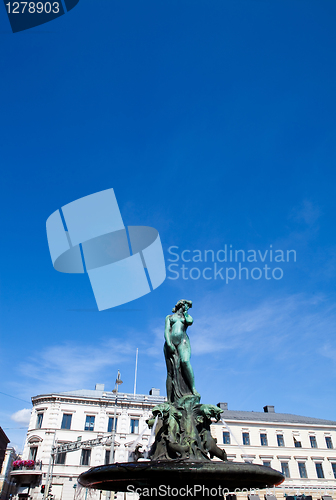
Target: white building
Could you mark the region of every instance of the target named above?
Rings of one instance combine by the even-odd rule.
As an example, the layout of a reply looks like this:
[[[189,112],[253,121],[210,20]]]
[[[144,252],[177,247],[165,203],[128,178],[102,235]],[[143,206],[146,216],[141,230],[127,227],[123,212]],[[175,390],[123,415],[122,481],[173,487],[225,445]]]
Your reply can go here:
[[[273,406],[265,406],[263,412],[234,411],[228,410],[226,402],[218,404],[223,410],[222,417],[226,425],[221,422],[212,425],[212,434],[217,440],[218,445],[225,448],[229,460],[250,462],[271,467],[282,472],[286,477],[285,482],[280,486],[280,490],[286,489],[286,494],[291,495],[291,491],[305,491],[305,495],[312,495],[320,498],[325,489],[336,498],[336,422],[332,421],[289,414],[276,413]]]
[[[23,454],[23,460],[34,460],[34,466],[12,471],[12,477],[17,481],[19,500],[42,500],[41,485],[46,485],[48,468],[53,444],[58,446],[73,442],[75,451],[59,453],[52,470],[52,493],[55,500],[74,500],[78,475],[90,467],[109,463],[111,436],[115,407],[116,393],[105,391],[103,384],[97,384],[95,390],[85,390],[41,395],[32,398],[33,408]],[[279,500],[284,498],[284,493],[291,495],[291,491],[301,491],[317,500],[326,491],[336,500],[336,449],[336,422],[287,414],[277,414],[272,406],[265,407],[263,412],[232,411],[227,409],[227,403],[221,403],[224,421],[212,424],[212,433],[220,447],[226,450],[229,460],[250,462],[267,465],[284,473],[287,477],[282,486],[274,491]],[[146,423],[154,406],[166,400],[157,389],[152,389],[149,395],[118,394],[116,413],[117,420],[115,446],[115,461],[120,462],[128,461],[130,452],[138,442],[144,449],[149,445],[150,433]],[[101,498],[99,492],[90,496]]]
[[[7,500],[14,494],[16,489],[15,484],[11,475],[13,461],[17,458],[16,450],[12,447],[7,447],[4,459],[0,473],[0,500]]]
[[[73,500],[77,483],[77,477],[90,467],[109,463],[109,459],[116,395],[112,392],[104,391],[104,384],[97,384],[95,390],[82,390],[41,395],[32,398],[33,407],[22,459],[35,461],[33,468],[24,466],[12,472],[12,477],[17,480],[19,500],[41,500],[43,496],[41,489],[46,483],[52,447],[76,441],[79,450],[58,454],[52,472],[52,493],[55,500]],[[146,449],[151,434],[146,422],[151,414],[151,409],[165,400],[158,389],[152,389],[149,395],[138,395],[119,393],[117,397],[115,453],[115,461],[121,462],[128,461],[129,453],[138,441]],[[84,443],[89,440],[93,440],[106,437],[100,445]]]

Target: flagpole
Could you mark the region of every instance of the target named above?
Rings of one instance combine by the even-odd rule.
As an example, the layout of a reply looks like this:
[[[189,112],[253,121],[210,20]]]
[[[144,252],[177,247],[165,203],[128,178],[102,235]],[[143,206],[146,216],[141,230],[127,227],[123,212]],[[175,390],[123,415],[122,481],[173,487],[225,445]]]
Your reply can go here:
[[[134,396],[136,393],[137,375],[138,356],[138,347],[136,350],[136,357],[135,368],[135,372],[134,389]]]

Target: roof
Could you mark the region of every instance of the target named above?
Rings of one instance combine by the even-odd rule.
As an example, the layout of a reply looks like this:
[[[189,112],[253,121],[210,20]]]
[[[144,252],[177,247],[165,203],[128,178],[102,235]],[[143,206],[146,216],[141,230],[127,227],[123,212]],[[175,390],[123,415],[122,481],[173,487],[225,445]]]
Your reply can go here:
[[[96,390],[81,389],[79,390],[62,392],[56,393],[52,393],[41,395],[36,396],[32,398],[33,401],[38,398],[50,396],[58,396],[71,397],[93,399],[98,399],[111,400],[114,402],[116,396],[114,392],[110,391]],[[164,401],[167,399],[163,396],[159,396],[138,394],[133,394],[123,393],[119,392],[118,395],[118,401],[131,401],[155,403]]]
[[[0,428],[0,442],[2,447],[6,448],[7,444],[11,441],[9,439],[1,427]]]
[[[277,422],[282,423],[291,423],[304,424],[323,425],[336,426],[336,421],[320,419],[319,418],[309,417],[302,416],[284,413],[268,412],[238,411],[232,410],[224,410],[221,416],[224,421],[229,420],[261,421],[266,422],[273,423]]]
[[[223,410],[221,416],[224,421],[253,421],[260,422],[298,424],[331,426],[336,427],[336,421],[328,420],[317,418],[284,413],[270,412],[261,412],[233,410]],[[33,401],[40,398],[53,396],[57,396],[81,398],[110,400],[115,401],[115,393],[111,391],[96,390],[80,389],[82,390],[69,391],[57,393],[52,393],[36,396],[32,398]],[[144,402],[155,404],[166,401],[165,396],[154,396],[150,395],[122,393],[118,393],[119,402],[125,401]],[[222,423],[218,422],[219,426]]]

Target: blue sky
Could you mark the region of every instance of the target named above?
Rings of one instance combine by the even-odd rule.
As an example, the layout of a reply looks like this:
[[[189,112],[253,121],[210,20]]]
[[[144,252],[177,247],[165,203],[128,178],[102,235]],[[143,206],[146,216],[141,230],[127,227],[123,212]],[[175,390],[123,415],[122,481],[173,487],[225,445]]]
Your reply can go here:
[[[1,249],[0,288],[1,340],[0,425],[19,449],[25,436],[24,421],[13,414],[29,407],[30,397],[45,392],[94,387],[97,381],[112,389],[118,368],[121,372],[124,392],[133,391],[135,349],[139,348],[138,392],[145,393],[154,385],[165,392],[165,368],[162,350],[164,319],[179,298],[193,299],[194,324],[189,330],[197,389],[206,403],[228,402],[230,409],[257,410],[270,403],[279,411],[336,420],[335,390],[336,366],[335,314],[335,170],[336,6],[334,1],[284,0],[136,1],[81,0],[71,12],[43,26],[12,35],[4,6],[0,12],[1,62],[1,206],[3,241]],[[281,263],[283,279],[238,280],[168,279],[152,293],[115,309],[98,312],[87,276],[57,273],[51,265],[44,222],[53,211],[75,199],[113,187],[125,225],[150,225],[159,231],[168,267],[169,247],[201,251],[228,248],[248,250],[295,249],[296,261]],[[196,263],[202,271],[206,263]]]

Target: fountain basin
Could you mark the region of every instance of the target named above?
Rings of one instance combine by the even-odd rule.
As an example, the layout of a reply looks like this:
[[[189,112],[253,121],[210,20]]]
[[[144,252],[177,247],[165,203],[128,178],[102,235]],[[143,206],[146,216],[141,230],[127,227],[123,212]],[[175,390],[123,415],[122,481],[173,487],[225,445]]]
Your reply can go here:
[[[133,491],[129,488],[157,488],[161,485],[177,488],[196,485],[209,488],[226,488],[230,491],[237,489],[248,489],[272,487],[283,482],[284,478],[283,474],[269,467],[248,463],[210,461],[206,462],[177,461],[161,461],[117,463],[104,466],[93,467],[79,476],[78,481],[82,486],[101,490],[122,491]]]

